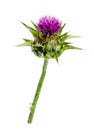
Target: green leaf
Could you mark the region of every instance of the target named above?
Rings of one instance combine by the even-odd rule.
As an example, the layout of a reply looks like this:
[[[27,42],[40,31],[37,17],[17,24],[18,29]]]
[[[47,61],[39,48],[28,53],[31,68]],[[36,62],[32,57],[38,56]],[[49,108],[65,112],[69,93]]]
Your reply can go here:
[[[63,48],[56,54],[58,54],[58,58],[64,51],[64,48]]]
[[[80,36],[71,35],[67,34],[70,32],[68,32],[63,34],[60,36],[60,38],[62,41],[63,42],[68,39],[75,38],[79,38]]]
[[[68,33],[70,32],[67,32],[61,35],[59,36],[61,37],[68,36]]]
[[[64,46],[62,46],[61,50],[58,52],[58,58],[65,50],[68,50],[68,49],[78,49],[78,50],[84,50],[82,48],[79,48],[71,45],[72,45],[66,44]],[[63,45],[63,44],[62,44]]]
[[[63,43],[67,38],[68,40],[69,35],[68,34],[69,32],[65,33],[60,36],[60,38],[62,41]]]
[[[70,35],[67,34],[65,37],[65,40],[73,38],[80,38],[80,36]]]
[[[20,46],[32,46],[28,43],[24,43],[17,45],[17,47]]]
[[[55,51],[55,57],[58,64],[58,57],[56,49]]]
[[[38,47],[43,47],[43,45],[39,42],[34,42],[36,43],[32,45]]]
[[[33,42],[32,40],[24,39],[25,42],[21,44],[17,45],[18,46],[32,46]],[[27,40],[28,40],[28,41],[27,42]]]
[[[37,30],[36,30],[22,22],[21,22],[32,34],[35,38],[38,38],[38,34],[39,35]]]
[[[77,49],[82,50],[84,49],[80,48],[70,45],[66,44],[64,47],[64,50],[71,49]]]
[[[62,44],[64,45],[69,44],[73,44],[69,42],[64,42]]]
[[[38,43],[32,46],[36,47],[44,47],[40,44]]]
[[[39,57],[43,57],[43,52],[39,50],[41,49],[38,48],[33,46],[31,47],[32,49],[32,53],[33,51],[35,55]]]
[[[59,33],[60,35],[61,33],[64,28],[66,24],[66,23],[60,28]]]
[[[35,28],[36,29],[37,29],[37,25],[32,21],[31,22]]]
[[[24,38],[22,39],[26,42],[32,42],[34,41]]]
[[[70,35],[68,35],[68,39],[73,38],[80,38],[80,36]]]

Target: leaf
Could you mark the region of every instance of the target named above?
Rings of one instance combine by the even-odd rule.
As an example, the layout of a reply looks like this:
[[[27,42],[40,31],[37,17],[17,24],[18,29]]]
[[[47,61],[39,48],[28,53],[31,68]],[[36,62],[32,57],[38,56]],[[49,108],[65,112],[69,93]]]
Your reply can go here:
[[[82,50],[84,49],[80,48],[67,44],[63,46],[62,47],[61,49],[58,53],[58,57],[66,50],[71,49],[75,49]],[[62,43],[62,45],[63,45],[63,44]]]
[[[39,44],[32,45],[35,47],[44,47],[42,45],[38,43]]]
[[[64,48],[62,48],[58,53],[58,57],[64,52]]]
[[[68,40],[69,35],[68,34],[69,32],[65,33],[60,36],[60,38],[62,41],[63,43],[67,38]]]
[[[62,44],[64,45],[69,44],[73,44],[69,42],[64,42]]]
[[[62,41],[63,42],[68,39],[75,38],[79,38],[81,36],[70,35],[68,34],[69,32],[65,33],[63,35],[59,36]]]
[[[43,57],[43,52],[40,51],[39,48],[32,46],[32,48],[31,46],[32,50],[36,56],[41,57]]]
[[[65,33],[58,37],[63,41],[61,42],[63,42],[68,39],[75,38],[79,38],[80,36],[71,35],[67,34],[70,32],[66,32],[68,33]]]
[[[32,21],[30,22],[34,25],[35,29],[37,29],[37,25]]]
[[[68,35],[68,39],[73,38],[80,38],[80,36],[70,35]]]
[[[22,22],[21,22],[32,34],[35,38],[38,38],[38,31],[29,26]]]
[[[36,43],[32,45],[38,47],[43,47],[43,45],[39,42],[34,42]]]
[[[33,41],[25,38],[22,39],[26,42],[32,42],[30,41],[34,42]]]
[[[58,57],[56,49],[55,51],[55,57],[58,64]]]
[[[59,32],[61,35],[61,33],[64,28],[66,24],[66,23],[60,28]]]
[[[80,36],[70,35],[67,34],[65,38],[65,40],[73,38],[80,38]]]
[[[32,40],[28,41],[27,41],[27,39],[23,39],[26,41],[28,42],[26,42],[25,42],[21,44],[17,45],[18,46],[32,46],[33,42]]]
[[[28,43],[24,43],[17,45],[17,47],[20,46],[32,46]]]
[[[59,36],[61,37],[68,36],[68,33],[70,32],[67,32],[61,35]]]
[[[71,49],[77,49],[82,50],[84,49],[80,48],[70,45],[66,44],[64,47],[64,50]]]

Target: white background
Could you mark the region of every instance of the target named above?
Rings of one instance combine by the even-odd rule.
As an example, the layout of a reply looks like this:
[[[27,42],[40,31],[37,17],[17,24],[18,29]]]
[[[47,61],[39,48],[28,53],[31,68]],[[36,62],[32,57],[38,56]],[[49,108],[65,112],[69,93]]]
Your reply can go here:
[[[94,130],[94,15],[94,7],[93,0],[46,0],[48,1],[40,0],[0,0],[0,130],[53,130]],[[29,32],[21,25],[19,20],[31,25],[30,20],[37,22],[39,17],[47,15],[55,16],[61,20],[62,20],[62,23],[67,23],[65,31],[70,31],[71,35],[72,34],[83,36],[79,39],[72,39],[72,40],[76,46],[86,49],[82,51],[74,50],[70,50],[65,52],[59,59],[59,64],[57,64],[55,60],[50,60],[48,66],[46,78],[42,89],[39,101],[37,107],[33,122],[31,125],[26,122],[28,117],[30,104],[33,98],[36,88],[38,80],[40,76],[43,60],[36,57],[31,53],[31,49],[27,47],[19,48],[14,46],[22,42],[22,37],[30,38],[31,36]]]

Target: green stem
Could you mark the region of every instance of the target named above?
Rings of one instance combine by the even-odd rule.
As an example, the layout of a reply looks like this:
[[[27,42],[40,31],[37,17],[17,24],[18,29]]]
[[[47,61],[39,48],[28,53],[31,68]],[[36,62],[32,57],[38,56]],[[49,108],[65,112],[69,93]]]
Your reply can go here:
[[[41,75],[37,88],[34,98],[32,104],[30,108],[30,111],[28,119],[28,123],[32,123],[33,118],[34,114],[36,108],[37,102],[39,98],[40,93],[42,86],[46,73],[46,71],[48,63],[48,58],[47,60],[45,57],[44,62]]]

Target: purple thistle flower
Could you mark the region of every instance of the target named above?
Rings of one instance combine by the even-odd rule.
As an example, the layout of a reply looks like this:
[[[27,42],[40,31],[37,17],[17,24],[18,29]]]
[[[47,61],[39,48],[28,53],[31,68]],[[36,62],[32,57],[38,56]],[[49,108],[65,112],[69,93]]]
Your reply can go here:
[[[38,25],[39,30],[45,35],[50,34],[50,35],[53,34],[59,30],[61,25],[61,22],[57,19],[54,17],[46,16],[41,18],[40,19]]]

